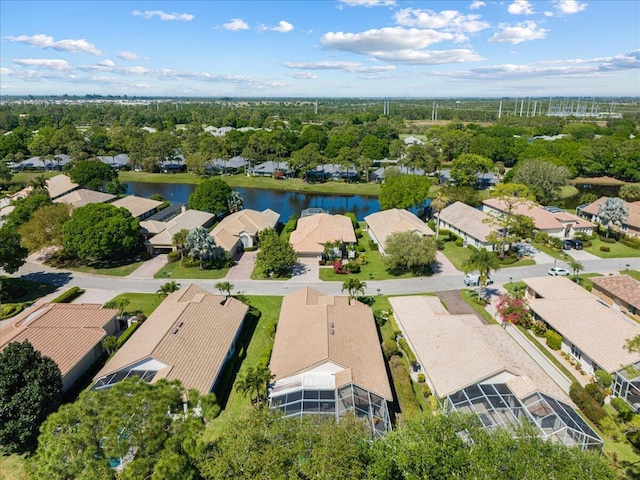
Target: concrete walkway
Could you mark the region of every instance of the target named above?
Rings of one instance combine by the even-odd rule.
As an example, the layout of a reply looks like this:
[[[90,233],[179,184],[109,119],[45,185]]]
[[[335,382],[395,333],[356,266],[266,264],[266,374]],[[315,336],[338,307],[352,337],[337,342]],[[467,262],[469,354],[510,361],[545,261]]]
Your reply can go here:
[[[167,254],[159,254],[149,260],[144,262],[140,267],[127,276],[127,278],[154,278],[154,275],[163,267],[167,264]]]

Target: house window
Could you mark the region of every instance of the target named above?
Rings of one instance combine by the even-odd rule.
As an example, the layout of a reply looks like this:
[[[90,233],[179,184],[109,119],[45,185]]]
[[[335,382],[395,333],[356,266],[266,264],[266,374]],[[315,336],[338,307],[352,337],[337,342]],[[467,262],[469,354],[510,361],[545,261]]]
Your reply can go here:
[[[637,312],[637,310],[635,306],[631,305],[629,305],[628,311],[633,315],[635,315]]]
[[[582,353],[575,345],[571,344],[571,355],[577,360],[581,360],[582,354]]]

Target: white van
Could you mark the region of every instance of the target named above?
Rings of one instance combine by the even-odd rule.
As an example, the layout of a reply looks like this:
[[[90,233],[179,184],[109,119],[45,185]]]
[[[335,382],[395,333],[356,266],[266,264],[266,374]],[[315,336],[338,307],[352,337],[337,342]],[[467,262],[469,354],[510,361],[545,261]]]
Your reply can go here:
[[[479,286],[480,284],[480,276],[477,274],[469,274],[469,273],[464,276],[464,284],[467,286]],[[489,276],[486,280],[486,285],[490,285],[494,283],[494,282],[491,276]]]

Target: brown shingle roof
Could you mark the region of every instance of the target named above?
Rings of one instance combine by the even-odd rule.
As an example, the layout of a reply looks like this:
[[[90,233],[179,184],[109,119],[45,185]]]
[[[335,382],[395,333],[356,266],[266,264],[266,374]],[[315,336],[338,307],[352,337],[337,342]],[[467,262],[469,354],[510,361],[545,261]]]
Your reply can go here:
[[[217,245],[228,251],[232,249],[239,240],[240,234],[244,232],[252,236],[256,236],[259,231],[269,228],[274,228],[280,216],[277,212],[267,209],[261,212],[249,209],[244,209],[229,215],[217,224],[211,232],[211,235]]]
[[[490,217],[485,213],[479,210],[461,202],[456,202],[442,210],[439,214],[440,219],[455,227],[473,237],[483,242],[486,242],[487,236],[496,229],[489,223]]]
[[[324,362],[331,362],[342,367],[336,374],[336,387],[352,381],[352,382],[391,401],[392,395],[381,350],[375,323],[371,309],[359,301],[352,301],[350,305],[347,297],[327,296],[310,288],[304,288],[285,297],[282,304],[270,366],[271,371],[277,381],[303,372]]]
[[[307,253],[314,253],[321,254],[324,250],[323,243],[340,240],[346,243],[356,243],[356,238],[351,219],[343,215],[332,215],[323,213],[300,218],[297,224],[296,230],[291,233],[290,242],[296,252]]]
[[[130,366],[139,361],[150,357],[167,365],[170,369],[164,378],[180,380],[186,388],[194,388],[204,394],[209,392],[221,371],[228,353],[248,311],[248,306],[233,298],[228,298],[223,306],[224,296],[212,294],[194,284],[170,294],[96,376],[94,380]],[[177,328],[177,333],[172,332]]]
[[[636,280],[628,275],[617,275],[615,276],[592,277],[591,280],[596,287],[616,297],[640,310],[640,281]]]
[[[29,309],[22,313],[8,326],[0,330],[0,350],[4,349],[9,343],[29,340],[35,349],[54,360],[60,369],[63,376],[106,336],[105,326],[116,316],[118,310],[110,309],[103,309],[97,304],[46,304],[39,307]]]
[[[398,209],[390,209],[374,213],[367,216],[364,219],[369,228],[384,247],[387,237],[394,233],[412,231],[424,236],[431,236],[435,233],[421,220],[414,214],[406,210]]]
[[[133,195],[128,195],[112,202],[113,206],[124,208],[128,210],[135,219],[150,211],[160,206],[163,202],[146,198]]]

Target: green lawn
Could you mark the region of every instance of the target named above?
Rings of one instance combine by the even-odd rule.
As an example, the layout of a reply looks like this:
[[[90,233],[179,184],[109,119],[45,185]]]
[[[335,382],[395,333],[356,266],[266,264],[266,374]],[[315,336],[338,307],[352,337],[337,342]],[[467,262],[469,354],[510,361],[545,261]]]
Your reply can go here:
[[[118,258],[111,260],[98,261],[88,264],[84,264],[78,260],[62,260],[54,258],[44,263],[55,268],[66,269],[91,274],[114,276],[128,276],[145,262],[139,259],[141,257],[127,256],[126,257]]]
[[[491,324],[500,324],[497,320],[493,318],[485,308],[476,301],[477,297],[477,292],[473,290],[469,289],[463,289],[460,294],[462,299],[466,301],[476,312]]]
[[[308,183],[301,179],[276,179],[269,177],[249,177],[243,174],[227,175],[218,177],[233,187],[257,188],[312,193],[345,194],[354,194],[366,196],[378,196],[380,189],[380,183],[351,183],[332,181],[324,183]],[[171,183],[198,184],[206,178],[189,173],[166,174],[126,171],[121,171],[118,178],[124,182]]]
[[[598,429],[596,429],[605,441],[604,453],[610,457],[615,456],[616,460],[614,464],[618,471],[620,478],[636,479],[640,479],[640,456],[637,451],[626,439],[623,434],[618,440],[605,435]],[[609,405],[605,405],[604,408],[612,418],[616,418],[618,413]]]
[[[278,320],[283,297],[275,296],[246,296],[251,306],[259,310],[262,314],[251,337],[243,342],[245,346],[245,356],[239,368],[239,373],[243,373],[248,367],[257,365],[266,351],[272,347],[274,340],[271,335]],[[220,400],[228,393],[228,397],[225,407],[219,417],[214,420],[208,425],[203,438],[206,441],[212,440],[217,434],[227,428],[230,423],[253,409],[250,399],[235,391],[233,384],[235,380],[235,369],[226,368],[217,393]],[[235,357],[239,355],[240,346],[239,345]],[[227,390],[221,393],[220,390]]]
[[[539,249],[540,251],[549,255],[554,258],[565,261],[568,260],[568,255],[564,251],[549,247],[538,242],[532,242],[532,245]]]
[[[173,263],[167,264],[154,274],[154,278],[183,279],[221,279],[227,275],[229,268],[217,269],[208,269],[200,270],[198,266],[192,267],[184,267],[179,261]]]
[[[586,247],[583,249],[597,256],[603,258],[615,258],[636,257],[640,257],[640,250],[628,247],[620,242],[610,243],[606,243],[598,238],[591,240],[592,244],[590,247]],[[600,250],[600,246],[606,246],[610,248],[610,252],[604,252]]]
[[[148,318],[151,314],[158,306],[162,302],[163,298],[154,293],[123,293],[123,294],[116,296],[113,300],[124,298],[128,299],[130,303],[125,309],[125,314],[134,315],[141,312]]]
[[[451,262],[457,270],[464,271],[464,267],[463,266],[464,262],[468,260],[473,253],[471,249],[464,247],[460,247],[456,246],[454,241],[448,241],[444,243],[444,248],[443,253]]]
[[[21,480],[29,478],[26,473],[25,468],[25,457],[17,454],[12,454],[10,455],[0,455],[0,480]]]
[[[624,274],[628,275],[637,280],[640,281],[640,271],[632,270],[625,270],[618,273],[623,274]]]
[[[50,284],[43,284],[12,277],[0,276],[1,291],[2,295],[1,299],[3,303],[24,302],[32,302],[55,291],[57,287]]]

